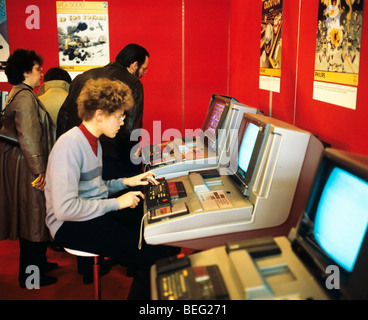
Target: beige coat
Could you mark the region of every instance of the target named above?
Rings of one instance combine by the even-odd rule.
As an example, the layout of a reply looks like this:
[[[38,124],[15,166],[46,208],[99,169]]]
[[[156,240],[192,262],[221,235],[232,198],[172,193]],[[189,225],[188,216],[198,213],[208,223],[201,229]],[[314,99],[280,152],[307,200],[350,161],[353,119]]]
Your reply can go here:
[[[55,125],[57,122],[57,117],[59,110],[65,99],[68,94],[69,89],[69,85],[66,81],[60,80],[51,80],[53,81],[48,81],[43,84],[40,88],[37,94],[39,99],[47,110],[51,117]]]
[[[55,127],[49,114],[31,89],[22,83],[13,87],[9,95],[8,100],[19,90],[25,89],[18,94],[6,109],[5,114],[15,118],[16,125],[20,147],[10,145],[0,140],[0,240],[9,239],[15,240],[19,237],[35,242],[46,241],[50,238],[45,222],[45,202],[44,193],[32,187],[31,182],[36,178],[38,174],[46,172],[47,159],[55,140]]]

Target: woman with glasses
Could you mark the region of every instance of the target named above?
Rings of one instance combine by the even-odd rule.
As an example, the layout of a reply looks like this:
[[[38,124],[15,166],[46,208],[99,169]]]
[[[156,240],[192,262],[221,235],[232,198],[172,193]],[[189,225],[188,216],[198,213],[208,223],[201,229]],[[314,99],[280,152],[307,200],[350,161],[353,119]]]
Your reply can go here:
[[[48,263],[46,259],[47,244],[50,239],[49,232],[45,224],[46,211],[44,193],[46,167],[48,156],[55,141],[55,127],[50,116],[33,91],[37,87],[41,85],[43,59],[32,50],[16,49],[8,58],[5,71],[9,83],[13,86],[6,101],[11,103],[5,108],[5,115],[15,120],[18,141],[20,145],[12,145],[0,140],[0,202],[2,206],[0,214],[0,240],[9,239],[14,240],[19,239],[20,249],[19,274],[19,287],[27,287],[27,279],[30,275],[29,266],[37,266],[40,277],[34,279],[33,284],[43,286],[51,284],[58,280],[54,277],[45,276],[47,272],[57,267],[57,264]]]

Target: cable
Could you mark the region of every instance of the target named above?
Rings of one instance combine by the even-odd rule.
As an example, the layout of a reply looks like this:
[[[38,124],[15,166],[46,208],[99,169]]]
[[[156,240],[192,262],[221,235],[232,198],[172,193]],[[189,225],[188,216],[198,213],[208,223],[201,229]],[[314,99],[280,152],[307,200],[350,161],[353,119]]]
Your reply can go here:
[[[142,239],[143,229],[143,225],[145,217],[150,213],[148,212],[145,214],[144,214],[141,220],[140,230],[140,234],[138,246],[138,249],[141,250],[142,246]]]

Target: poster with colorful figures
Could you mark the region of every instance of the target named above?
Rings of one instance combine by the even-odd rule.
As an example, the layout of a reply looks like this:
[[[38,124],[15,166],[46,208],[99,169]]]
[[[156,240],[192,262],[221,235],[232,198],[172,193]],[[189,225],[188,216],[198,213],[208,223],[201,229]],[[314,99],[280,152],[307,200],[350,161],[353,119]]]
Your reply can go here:
[[[8,33],[7,23],[6,6],[5,0],[0,0],[0,69],[2,70],[5,68],[6,62],[10,54],[9,48]]]
[[[280,93],[281,69],[281,60],[282,38],[283,12],[283,0],[262,0],[262,11],[261,32],[260,55],[260,71],[259,88]]]
[[[76,1],[56,1],[57,11],[57,20],[59,48],[59,59],[60,67],[68,71],[84,71],[94,67],[103,66],[110,62],[109,45],[108,10],[108,2]]]
[[[314,82],[313,99],[333,104],[352,109],[356,109],[356,101],[359,75],[360,53],[360,48],[362,32],[363,10],[364,0],[320,0],[319,5],[316,44]]]

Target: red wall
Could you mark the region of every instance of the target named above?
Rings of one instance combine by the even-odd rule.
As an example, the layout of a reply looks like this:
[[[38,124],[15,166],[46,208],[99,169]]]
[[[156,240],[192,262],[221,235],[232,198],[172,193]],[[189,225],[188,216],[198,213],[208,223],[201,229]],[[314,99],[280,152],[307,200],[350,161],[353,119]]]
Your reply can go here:
[[[241,102],[260,109],[268,114],[268,92],[258,89],[259,85],[258,81],[259,73],[259,56],[261,21],[261,1],[253,1],[231,0],[230,23],[230,28],[231,32],[230,41],[230,57],[229,80],[229,94],[235,97]]]
[[[332,147],[368,155],[368,134],[366,120],[368,116],[368,108],[366,102],[368,98],[368,73],[363,71],[368,70],[368,22],[368,4],[364,6],[363,29],[361,47],[359,82],[356,111],[334,105],[313,100],[313,81],[317,23],[318,4],[319,0],[301,1],[291,0],[284,0],[284,19],[282,57],[281,86],[280,93],[272,93],[272,116],[293,124],[319,136],[320,139],[330,143]],[[261,1],[231,0],[230,21],[230,81],[229,94],[237,97],[242,102],[259,108],[269,115],[270,97],[269,92],[259,89],[259,49],[260,41]],[[300,13],[300,31],[298,40],[299,18],[299,3],[302,3]]]
[[[143,78],[145,90],[144,128],[152,133],[152,121],[161,121],[162,132],[167,129],[174,128],[179,130],[200,128],[206,113],[209,101],[212,93],[231,95],[244,103],[261,109],[268,115],[270,111],[270,92],[259,89],[259,56],[261,9],[262,0],[158,0],[154,2],[148,0],[132,1],[109,0],[110,55],[112,60],[124,45],[131,42],[139,43],[149,50],[151,57],[148,74]],[[368,155],[368,135],[365,121],[368,117],[368,109],[365,102],[368,98],[368,74],[362,70],[368,70],[367,21],[363,22],[358,95],[356,111],[312,99],[313,89],[314,58],[317,24],[318,0],[303,1],[284,0],[284,14],[281,91],[272,95],[272,116],[296,125],[317,135],[334,147]],[[7,0],[7,8],[10,51],[20,47],[35,49],[45,57],[44,70],[58,65],[56,13],[56,1],[44,0]],[[28,15],[24,12],[28,5],[37,5],[40,10],[40,30],[28,30],[24,24]],[[10,90],[10,85],[0,82],[0,90]],[[364,6],[364,20],[368,19],[368,5]],[[299,3],[301,7],[299,24]]]
[[[231,41],[230,52],[230,95],[236,96],[242,102],[261,109],[266,114],[293,124],[293,118],[295,83],[296,55],[297,49],[297,35],[298,29],[296,28],[298,20],[298,2],[284,0],[283,21],[282,66],[282,77],[280,90],[280,94],[273,92],[271,98],[269,91],[259,89],[260,34],[261,28],[262,1],[251,1],[231,0],[231,23],[230,28],[231,32],[230,43]]]
[[[108,0],[109,22],[110,59],[113,60],[122,47],[131,42],[140,44],[147,48],[151,57],[147,74],[142,80],[144,85],[145,93],[144,128],[150,132],[152,141],[152,121],[161,121],[162,132],[172,127],[184,132],[185,128],[201,128],[212,93],[227,94],[227,67],[229,0],[158,0],[154,2],[149,0],[131,1]],[[44,57],[44,72],[51,67],[59,66],[56,9],[56,1],[44,0],[23,0],[11,1],[6,1],[10,51],[19,48],[34,49]],[[24,13],[28,5],[37,5],[40,10],[40,29],[27,30],[25,23],[29,14]],[[6,83],[0,83],[0,90],[8,90],[12,87]]]
[[[361,44],[359,82],[356,110],[349,109],[330,104],[312,100],[313,88],[313,71],[314,65],[315,43],[318,8],[318,0],[311,1],[302,1],[301,9],[303,13],[307,13],[307,15],[302,14],[300,33],[303,35],[300,42],[300,54],[298,70],[298,83],[296,117],[296,124],[301,127],[306,128],[316,134],[323,140],[327,141],[337,148],[360,153],[368,155],[368,127],[366,122],[368,118],[368,73],[368,3],[365,1],[364,8],[362,38]]]
[[[227,95],[228,71],[228,50],[229,28],[229,8],[230,0],[185,0],[185,70],[184,74],[185,78],[185,109],[184,128],[201,128],[207,111],[203,106],[208,107],[212,93]]]

